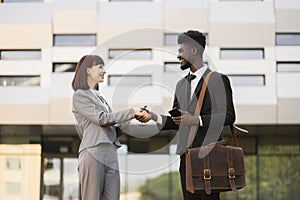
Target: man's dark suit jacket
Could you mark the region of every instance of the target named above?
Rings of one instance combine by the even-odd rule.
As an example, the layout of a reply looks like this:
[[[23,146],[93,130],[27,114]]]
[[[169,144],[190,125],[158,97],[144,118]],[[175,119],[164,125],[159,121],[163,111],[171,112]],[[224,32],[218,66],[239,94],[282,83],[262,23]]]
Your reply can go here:
[[[217,72],[213,72],[210,78],[204,98],[202,107],[200,114],[203,125],[198,127],[197,133],[193,142],[192,147],[197,147],[211,143],[222,139],[221,133],[223,126],[233,124],[235,120],[235,112],[232,97],[232,91],[229,79],[226,75]],[[188,85],[187,76],[177,82],[173,104],[173,108],[178,108],[183,111],[187,111],[193,115],[196,109],[197,100],[205,78],[211,69],[207,69],[198,83],[198,84],[191,99],[188,96]],[[184,154],[188,146],[187,143],[190,127],[191,126],[177,126],[173,121],[170,116],[162,116],[162,124],[159,128],[162,130],[168,130],[173,129],[178,130],[178,140],[176,153],[180,155]]]

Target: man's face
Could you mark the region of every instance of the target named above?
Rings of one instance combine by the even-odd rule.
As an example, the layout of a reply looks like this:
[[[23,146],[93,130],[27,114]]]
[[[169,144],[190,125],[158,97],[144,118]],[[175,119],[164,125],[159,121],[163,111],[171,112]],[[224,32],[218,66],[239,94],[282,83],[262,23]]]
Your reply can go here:
[[[192,65],[189,61],[191,56],[191,49],[189,45],[185,43],[181,43],[183,44],[179,44],[178,52],[178,56],[177,57],[179,60],[180,64],[180,68],[183,70],[190,68],[191,64]]]

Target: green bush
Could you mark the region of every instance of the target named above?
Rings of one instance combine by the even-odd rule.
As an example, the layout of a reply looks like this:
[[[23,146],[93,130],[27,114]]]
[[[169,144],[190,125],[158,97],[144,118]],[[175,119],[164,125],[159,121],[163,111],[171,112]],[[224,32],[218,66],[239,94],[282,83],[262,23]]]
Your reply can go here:
[[[140,194],[141,192],[141,200],[180,200],[182,199],[182,195],[180,181],[179,173],[177,172],[173,172],[169,173],[166,173],[152,179],[147,179],[144,185],[142,185],[139,189]]]

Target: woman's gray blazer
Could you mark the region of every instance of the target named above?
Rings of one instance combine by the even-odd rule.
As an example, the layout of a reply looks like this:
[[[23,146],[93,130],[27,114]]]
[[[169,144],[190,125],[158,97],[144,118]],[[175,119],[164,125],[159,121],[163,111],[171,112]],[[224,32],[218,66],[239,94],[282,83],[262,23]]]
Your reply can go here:
[[[77,122],[77,130],[79,135],[81,139],[81,143],[79,148],[79,152],[89,147],[97,146],[100,143],[109,143],[121,146],[116,136],[116,130],[114,126],[117,123],[121,123],[130,120],[134,118],[134,111],[132,108],[116,112],[111,112],[111,109],[109,107],[109,113],[103,104],[95,94],[89,90],[85,90],[79,89],[74,92],[73,97],[73,106],[72,111]]]

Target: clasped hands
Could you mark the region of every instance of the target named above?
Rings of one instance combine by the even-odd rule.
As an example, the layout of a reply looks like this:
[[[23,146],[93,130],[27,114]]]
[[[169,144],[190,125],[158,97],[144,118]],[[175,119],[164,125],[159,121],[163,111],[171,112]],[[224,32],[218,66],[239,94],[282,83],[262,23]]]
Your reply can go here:
[[[136,119],[142,123],[147,123],[151,118],[151,116],[149,110],[146,109],[146,106],[143,106],[145,107],[138,109],[140,110],[135,110],[135,119]]]
[[[180,125],[195,125],[199,124],[199,117],[197,116],[191,115],[189,112],[185,111],[181,111],[182,113],[182,115],[177,117],[172,117],[173,122],[179,126]],[[139,109],[141,110],[136,110],[135,113],[135,118],[142,123],[146,123],[153,118],[151,112],[145,107],[141,108]]]

